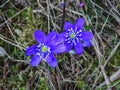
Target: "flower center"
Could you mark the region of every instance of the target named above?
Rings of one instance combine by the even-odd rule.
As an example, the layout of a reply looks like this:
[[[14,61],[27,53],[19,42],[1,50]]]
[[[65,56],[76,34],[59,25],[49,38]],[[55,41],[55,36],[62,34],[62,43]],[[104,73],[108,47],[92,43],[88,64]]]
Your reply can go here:
[[[48,51],[48,47],[46,46],[42,46],[41,48],[42,52],[47,52]]]
[[[73,32],[70,34],[70,38],[75,38],[76,36],[77,35]]]

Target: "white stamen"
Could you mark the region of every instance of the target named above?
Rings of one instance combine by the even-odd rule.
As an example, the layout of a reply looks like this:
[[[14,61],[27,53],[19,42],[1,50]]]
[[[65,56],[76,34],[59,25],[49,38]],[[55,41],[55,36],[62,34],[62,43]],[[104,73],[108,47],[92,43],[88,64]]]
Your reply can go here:
[[[70,43],[70,41],[67,42]]]
[[[40,44],[36,47],[41,47],[41,44]]]
[[[75,31],[77,31],[77,27],[75,27]]]
[[[42,43],[42,46],[44,46],[44,43]]]
[[[65,39],[65,41],[68,41],[68,39]]]
[[[68,37],[68,35],[63,35],[66,37]]]
[[[79,30],[79,32],[82,32],[82,30]]]
[[[82,36],[82,34],[77,35],[80,36]]]
[[[39,51],[41,50],[39,49],[35,49]]]
[[[72,30],[73,30],[72,26],[71,29]]]
[[[40,53],[36,53],[36,55],[41,56]]]
[[[79,43],[79,40],[76,36],[77,43]]]
[[[49,53],[47,54],[51,53],[50,48],[48,46],[48,51]]]
[[[77,31],[76,34],[80,33],[81,32]]]
[[[73,43],[76,45],[75,39],[74,41],[73,39]]]
[[[68,31],[71,31],[69,28]]]
[[[68,40],[72,39],[70,38],[66,39]]]

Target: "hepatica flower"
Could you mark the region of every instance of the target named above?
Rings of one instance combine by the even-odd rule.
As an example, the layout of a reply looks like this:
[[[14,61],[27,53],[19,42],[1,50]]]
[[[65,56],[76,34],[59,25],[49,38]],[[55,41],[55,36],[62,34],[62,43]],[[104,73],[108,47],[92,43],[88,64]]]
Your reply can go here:
[[[54,32],[49,33],[47,36],[40,30],[36,30],[34,34],[34,36],[36,40],[38,43],[39,44],[36,44],[26,49],[26,54],[29,56],[33,55],[33,59],[32,57],[30,64],[33,66],[38,66],[41,61],[44,60],[51,66],[54,67],[58,66],[58,63],[56,57],[55,58],[54,54],[58,54],[64,52],[66,49],[64,45],[62,44],[60,43],[62,43],[62,39],[59,37],[58,33],[53,31]]]
[[[66,32],[62,33],[62,35],[64,39],[64,43],[66,47],[66,51],[68,52],[69,51],[74,47],[77,54],[82,54],[84,51],[84,47],[88,47],[92,46],[92,44],[90,40],[92,40],[93,36],[92,32],[86,31],[82,28],[84,28],[85,21],[84,18],[80,18],[75,22],[77,23],[73,24],[70,22],[66,22],[64,26],[65,31]]]
[[[81,8],[83,8],[85,5],[84,1],[83,3],[82,1],[79,6]]]

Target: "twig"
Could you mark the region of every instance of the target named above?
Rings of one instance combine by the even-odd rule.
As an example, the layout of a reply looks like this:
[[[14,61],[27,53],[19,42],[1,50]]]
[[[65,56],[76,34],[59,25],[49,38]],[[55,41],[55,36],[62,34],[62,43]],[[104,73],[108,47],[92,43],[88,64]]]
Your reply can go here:
[[[107,64],[115,53],[116,51],[120,45],[120,40],[111,52],[106,61],[103,67],[105,68]]]
[[[16,44],[20,47],[20,46],[13,33],[7,21],[6,24],[8,28],[8,29],[10,32],[15,41]],[[4,14],[3,16],[4,20],[6,21]],[[22,49],[21,47],[20,49]]]
[[[13,18],[20,14],[22,12],[28,8],[26,7],[24,8],[20,11],[15,14],[7,20],[1,24],[0,23],[0,28],[2,26]]]
[[[25,50],[25,48],[20,46],[21,45],[18,45],[7,40],[1,37],[1,33],[0,35],[0,39],[12,45],[22,49]]]
[[[111,75],[109,79],[111,83],[112,82],[116,80],[116,79],[120,78],[120,68],[119,70],[112,75]],[[103,83],[102,83],[98,86],[95,88],[97,89],[106,85],[107,84],[105,80]]]
[[[104,69],[102,65],[101,66],[101,71],[103,74],[105,81],[107,85],[110,85],[110,81],[107,75],[106,74]],[[109,88],[109,87],[108,86],[108,88]]]
[[[48,32],[50,32],[50,7],[49,0],[46,0],[47,6],[47,12],[48,24]]]
[[[65,11],[66,4],[66,0],[64,0],[63,7],[63,12],[62,23],[61,30],[63,30],[64,22],[65,22],[65,18],[66,10]]]
[[[7,0],[5,3],[0,6],[0,8],[1,8],[7,4],[10,0]]]

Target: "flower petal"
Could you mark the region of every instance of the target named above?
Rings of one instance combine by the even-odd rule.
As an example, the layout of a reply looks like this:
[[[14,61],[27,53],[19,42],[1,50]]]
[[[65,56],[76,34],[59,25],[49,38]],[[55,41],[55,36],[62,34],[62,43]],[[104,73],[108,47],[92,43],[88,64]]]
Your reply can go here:
[[[53,67],[57,67],[58,66],[58,62],[56,58],[53,54],[52,55],[51,53],[47,59],[48,64]]]
[[[29,47],[26,49],[26,54],[27,56],[31,56],[31,55],[36,53],[36,46],[38,45],[34,45]]]
[[[47,42],[47,45],[50,47],[56,47],[58,45],[63,43],[64,41],[64,33],[60,33],[62,34],[58,34],[55,39],[51,40],[52,41]]]
[[[63,44],[67,47],[66,48],[65,52],[67,52],[71,50],[73,46],[73,45],[67,43]]]
[[[52,33],[50,37],[52,38],[50,39],[48,39],[47,42],[48,45],[52,45],[55,46],[63,42],[64,40],[64,33],[59,33],[61,34],[56,33],[56,35],[54,31],[54,36]]]
[[[68,29],[74,28],[74,25],[70,22],[65,22],[64,27],[65,30],[68,31]]]
[[[84,41],[83,43],[83,47],[89,47],[93,45],[91,41],[89,39],[88,41]]]
[[[58,45],[54,47],[53,47],[51,51],[56,54],[59,54],[66,51],[66,46],[64,44],[60,44]]]
[[[79,44],[75,45],[75,49],[77,54],[82,54],[84,50],[82,43],[77,43]]]
[[[82,40],[92,40],[93,37],[93,33],[91,32],[85,31],[83,32],[82,33],[82,37],[81,35]]]
[[[54,31],[53,31],[49,33],[47,37],[47,41],[51,41],[55,39],[58,33]]]
[[[32,67],[33,66],[38,66],[38,64],[42,61],[42,57],[38,56],[40,55],[35,55],[32,59],[30,63]]]
[[[59,34],[59,38],[60,38],[62,42],[64,41],[66,32],[63,32]]]
[[[54,44],[55,45],[57,45],[64,42],[65,36],[64,38],[65,32],[61,33],[60,33],[54,41],[55,41]]]
[[[40,30],[36,30],[34,34],[34,36],[37,42],[42,43],[45,41],[46,37],[44,33],[45,32],[43,32]]]
[[[80,18],[76,21],[75,25],[75,29],[77,26],[77,30],[82,30],[84,26],[85,22],[85,19],[84,18]]]

